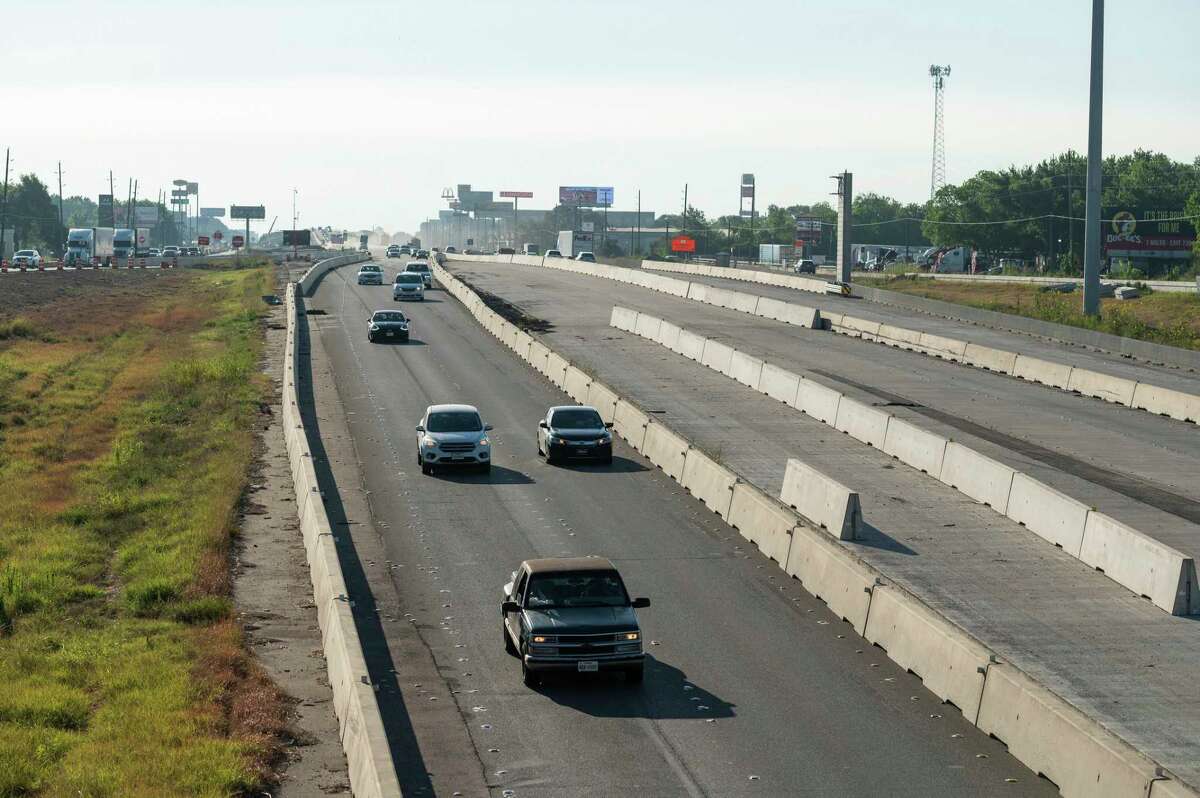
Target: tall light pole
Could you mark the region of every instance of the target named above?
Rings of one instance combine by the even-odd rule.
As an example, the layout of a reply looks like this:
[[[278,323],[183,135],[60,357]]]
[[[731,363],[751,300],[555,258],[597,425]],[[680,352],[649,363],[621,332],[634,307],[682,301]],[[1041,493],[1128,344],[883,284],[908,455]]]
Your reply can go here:
[[[298,189],[294,187],[293,189],[292,218],[293,222],[292,226],[293,248],[293,260],[296,259],[298,250],[297,237],[297,231],[298,217],[296,207],[298,193]]]
[[[1093,0],[1091,45],[1089,124],[1084,249],[1083,311],[1087,315],[1098,316],[1100,311],[1100,288],[1101,236],[1100,210],[1102,182],[1102,132],[1103,74],[1104,0]]]

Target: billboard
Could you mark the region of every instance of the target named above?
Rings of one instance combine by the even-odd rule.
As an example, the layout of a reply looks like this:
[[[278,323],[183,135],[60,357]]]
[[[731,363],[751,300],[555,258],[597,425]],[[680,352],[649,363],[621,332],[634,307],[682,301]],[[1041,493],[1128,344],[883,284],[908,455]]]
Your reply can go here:
[[[114,227],[114,213],[113,196],[110,194],[102,194],[98,196],[98,227]]]
[[[525,191],[501,191],[498,195],[502,198],[508,198],[517,199],[524,198],[529,199],[534,197],[533,192]]]
[[[670,244],[672,252],[694,253],[696,250],[696,240],[686,235],[680,235],[672,238]]]
[[[198,182],[186,182],[186,189],[189,194],[198,194]]]
[[[215,218],[224,218],[226,214],[225,208],[221,207],[200,207],[200,214],[202,217]]]
[[[1103,248],[1106,257],[1116,257],[1158,259],[1186,259],[1190,257],[1196,237],[1196,227],[1192,221],[1181,218],[1186,215],[1184,209],[1144,209],[1107,208],[1102,211],[1101,219]]]
[[[255,219],[260,220],[265,219],[265,206],[248,206],[230,205],[230,217],[234,219]]]
[[[151,227],[155,225],[159,222],[159,208],[156,206],[136,206],[134,210],[135,216],[135,227]]]
[[[283,246],[302,246],[306,247],[311,245],[311,229],[304,229],[300,230],[283,230]]]
[[[586,207],[612,207],[614,191],[612,187],[578,186],[559,186],[559,204]]]
[[[795,233],[795,239],[798,240],[819,242],[822,237],[822,221],[817,217],[805,216],[796,218]]]

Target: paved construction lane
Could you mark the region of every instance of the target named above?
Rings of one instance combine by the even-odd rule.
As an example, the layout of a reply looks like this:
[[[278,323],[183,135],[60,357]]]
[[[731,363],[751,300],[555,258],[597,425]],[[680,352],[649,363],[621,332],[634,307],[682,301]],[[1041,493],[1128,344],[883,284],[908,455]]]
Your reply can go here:
[[[1173,617],[993,510],[801,413],[645,339],[613,329],[608,324],[611,307],[619,303],[713,335],[797,371],[822,370],[833,379],[904,395],[1011,436],[1056,449],[1072,441],[1052,434],[1028,434],[1029,425],[1105,428],[1102,418],[1123,416],[1150,436],[1138,444],[1148,467],[1144,476],[1187,497],[1195,482],[1151,468],[1157,458],[1187,458],[1195,427],[863,341],[793,327],[611,281],[554,270],[503,264],[451,263],[457,274],[547,323],[544,340],[565,357],[647,409],[704,450],[720,454],[724,465],[777,496],[788,457],[800,457],[861,492],[866,521],[874,525],[862,539],[848,546],[1012,662],[1183,777],[1200,781],[1200,692],[1195,691],[1195,663],[1200,654],[1195,618]],[[1064,452],[1103,468],[1122,460],[1122,452],[1084,448],[1086,439]],[[1003,455],[1022,458],[1039,479],[1080,480],[1020,452]],[[925,427],[936,423],[914,408],[886,408]],[[882,400],[847,384],[832,385],[870,403]],[[1113,500],[1113,490],[1094,486],[1085,498]],[[1133,504],[1140,518],[1166,514],[1155,507]],[[980,449],[993,454],[1002,446],[977,438]],[[966,441],[967,431],[952,428],[953,438]],[[1196,525],[1177,519],[1178,529]]]
[[[333,413],[340,399],[362,470],[373,522],[381,531],[394,587],[456,704],[474,750],[436,750],[426,740],[446,739],[414,713],[414,731],[433,791],[526,795],[875,795],[1054,794],[1054,790],[945,706],[789,580],[708,510],[621,444],[613,467],[548,467],[534,455],[534,425],[547,406],[569,400],[488,336],[450,295],[434,290],[428,302],[402,306],[414,319],[413,341],[406,345],[368,345],[364,322],[370,311],[392,305],[388,288],[354,286],[352,269],[328,274],[307,304],[326,313],[311,316],[314,358],[324,353],[335,373],[337,396],[317,396],[318,412]],[[552,681],[536,692],[521,686],[518,662],[504,653],[499,622],[500,586],[523,557],[591,554],[613,557],[636,595],[649,595],[655,604],[641,613],[649,657],[646,684],[634,689],[617,677]],[[427,403],[470,401],[495,425],[493,473],[420,476],[412,428]],[[405,662],[395,663],[407,707],[440,695],[435,685],[405,680]],[[443,779],[441,761],[478,758],[479,782]]]

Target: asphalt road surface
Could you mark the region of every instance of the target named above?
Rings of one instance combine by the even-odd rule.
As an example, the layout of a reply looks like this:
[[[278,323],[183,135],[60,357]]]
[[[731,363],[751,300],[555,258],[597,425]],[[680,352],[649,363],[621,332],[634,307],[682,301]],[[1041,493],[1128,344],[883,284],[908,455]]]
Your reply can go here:
[[[1055,795],[1053,785],[1040,779],[871,646],[676,484],[618,440],[613,466],[550,467],[535,455],[535,427],[548,406],[571,401],[485,333],[453,297],[434,289],[424,303],[392,303],[389,282],[398,261],[383,261],[388,280],[383,287],[355,285],[353,267],[327,274],[307,303],[312,336],[329,359],[369,498],[371,520],[383,537],[392,585],[372,584],[372,592],[398,592],[404,613],[435,662],[469,740],[468,750],[430,743],[448,737],[422,725],[428,714],[411,715],[419,756],[398,763],[403,781],[442,795],[551,796],[578,795],[711,796],[756,795]],[[620,676],[552,677],[536,691],[522,687],[518,660],[504,653],[499,614],[500,588],[522,558],[591,554],[612,558],[633,594],[651,596],[653,607],[639,612],[648,654],[645,684],[628,686]],[[471,402],[494,427],[492,472],[421,475],[416,463],[415,425],[428,403]],[[366,319],[374,309],[402,307],[414,321],[409,344],[367,344]],[[405,706],[429,699],[432,686],[407,682],[402,662],[395,664]],[[478,759],[478,780],[463,778],[463,758]]]

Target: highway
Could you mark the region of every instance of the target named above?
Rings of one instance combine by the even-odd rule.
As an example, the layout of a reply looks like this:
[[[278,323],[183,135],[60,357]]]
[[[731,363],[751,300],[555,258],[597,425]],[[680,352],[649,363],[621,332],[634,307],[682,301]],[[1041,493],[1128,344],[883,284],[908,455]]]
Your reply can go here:
[[[400,305],[414,319],[411,343],[373,346],[365,340],[365,320],[372,310],[394,307],[389,286],[356,286],[352,266],[328,274],[308,301],[312,359],[331,369],[335,388],[316,386],[316,415],[342,414],[361,470],[361,483],[332,485],[340,495],[365,494],[388,568],[369,570],[372,594],[397,594],[401,611],[436,667],[438,685],[407,680],[404,661],[393,663],[406,709],[440,696],[456,703],[456,714],[407,711],[419,754],[397,763],[413,794],[538,796],[635,794],[651,796],[810,795],[1054,795],[1054,786],[1028,770],[862,639],[666,476],[619,442],[613,467],[549,467],[534,454],[534,426],[548,406],[570,401],[483,331],[453,297],[435,289],[426,302]],[[605,555],[615,560],[633,594],[650,596],[654,606],[640,612],[649,657],[645,684],[632,688],[617,677],[551,680],[535,692],[522,686],[518,661],[504,653],[499,620],[500,587],[519,561],[532,556]],[[423,477],[415,463],[414,425],[427,404],[449,401],[475,403],[495,430],[493,472]],[[389,278],[400,261],[382,261]],[[459,723],[465,735],[437,727]]]
[[[541,321],[547,344],[644,408],[657,408],[672,428],[709,452],[720,452],[725,466],[777,496],[788,456],[805,459],[861,493],[865,516],[876,524],[864,540],[846,545],[958,624],[1104,724],[1179,773],[1195,777],[1200,754],[1200,698],[1194,690],[1194,663],[1200,652],[1194,618],[1171,617],[1010,520],[916,470],[898,466],[881,452],[656,344],[611,328],[607,322],[614,303],[650,313],[822,382],[864,402],[969,445],[1193,553],[1200,553],[1194,474],[1200,471],[1195,426],[875,343],[791,326],[605,279],[516,264],[450,262],[455,274]],[[726,283],[726,287],[758,293],[759,286]],[[808,297],[793,290],[792,302]]]

